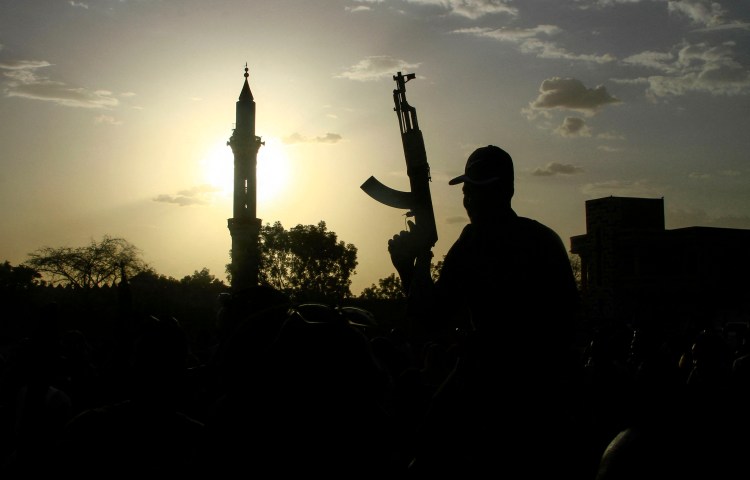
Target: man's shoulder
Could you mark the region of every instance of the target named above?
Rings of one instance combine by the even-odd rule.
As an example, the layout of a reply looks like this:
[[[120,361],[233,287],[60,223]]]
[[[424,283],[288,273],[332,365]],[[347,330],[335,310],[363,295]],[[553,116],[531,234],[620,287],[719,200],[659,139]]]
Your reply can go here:
[[[546,230],[552,230],[548,226],[535,219],[530,218],[522,216],[518,216],[514,218],[519,226],[520,225],[530,228],[534,228]]]
[[[560,239],[559,235],[552,228],[534,219],[518,216],[516,221],[519,228],[532,234],[543,235],[553,239]]]
[[[498,224],[490,225],[489,228],[481,228],[471,223],[464,226],[457,240],[457,243],[467,242],[487,234],[492,234],[491,232],[501,231],[504,232],[514,231],[525,236],[542,237],[555,240],[560,240],[559,235],[551,228],[535,219],[515,215]]]

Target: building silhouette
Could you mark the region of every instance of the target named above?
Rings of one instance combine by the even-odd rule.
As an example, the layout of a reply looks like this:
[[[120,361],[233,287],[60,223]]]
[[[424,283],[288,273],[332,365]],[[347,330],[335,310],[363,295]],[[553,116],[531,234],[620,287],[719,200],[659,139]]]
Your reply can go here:
[[[585,201],[587,234],[571,237],[571,252],[581,257],[581,287],[586,317],[595,322],[636,324],[641,321],[658,321],[677,328],[718,328],[730,322],[750,322],[750,230],[696,226],[669,230],[665,229],[664,198],[610,197]]]
[[[233,217],[228,219],[228,227],[232,239],[231,256],[231,286],[233,291],[239,291],[258,285],[260,256],[259,249],[259,234],[262,220],[256,217],[256,192],[257,186],[256,175],[258,150],[264,143],[255,133],[255,122],[256,106],[248,81],[248,69],[246,63],[244,76],[245,80],[236,107],[236,123],[228,143],[234,153]]]

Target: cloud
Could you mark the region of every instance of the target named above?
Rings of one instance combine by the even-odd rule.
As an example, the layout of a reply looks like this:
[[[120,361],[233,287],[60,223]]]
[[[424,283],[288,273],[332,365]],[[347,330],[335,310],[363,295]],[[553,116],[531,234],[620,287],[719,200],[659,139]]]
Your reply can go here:
[[[46,61],[24,60],[12,60],[0,62],[0,70],[26,70],[46,67],[53,65]]]
[[[286,144],[305,143],[337,143],[342,140],[342,136],[338,134],[329,132],[322,136],[312,137],[306,137],[302,135],[297,132],[295,132],[290,135],[285,137],[281,140]]]
[[[591,133],[589,128],[583,119],[578,117],[566,117],[563,122],[555,131],[558,135],[565,137],[590,137]]]
[[[654,185],[648,180],[643,179],[634,181],[614,180],[587,184],[582,186],[581,190],[583,194],[597,198],[608,196],[623,196],[653,198],[658,198],[663,197],[663,192],[664,188]]]
[[[550,162],[543,168],[537,168],[532,171],[532,176],[552,176],[560,174],[565,175],[572,175],[584,172],[583,168],[568,164],[563,164],[556,162]]]
[[[668,208],[665,217],[666,222],[670,228],[681,228],[695,226],[702,226],[724,228],[750,229],[750,216],[740,215],[711,216],[706,211],[699,209],[690,209]]]
[[[675,47],[676,53],[644,52],[623,59],[623,63],[635,66],[651,68],[660,71],[660,75],[642,77],[634,81],[630,79],[629,83],[644,83],[648,85],[646,92],[647,96],[655,100],[661,97],[685,95],[690,92],[705,92],[715,95],[739,95],[750,91],[750,68],[736,59],[734,53],[735,42],[727,42],[717,45],[711,45],[705,42],[695,44],[683,43]]]
[[[617,59],[611,54],[596,55],[592,54],[578,54],[572,53],[550,42],[544,42],[537,39],[534,39],[523,42],[521,46],[521,52],[536,54],[539,58],[550,59],[560,59],[585,62],[601,64],[613,62]]]
[[[717,25],[696,30],[696,32],[711,32],[733,30],[750,30],[750,23],[746,22],[736,21],[732,21],[730,22],[724,23]]]
[[[201,205],[211,203],[213,193],[221,191],[219,187],[207,184],[203,184],[189,189],[180,191],[175,194],[161,194],[152,199],[156,202],[175,204],[180,206]]]
[[[589,54],[579,54],[573,53],[549,41],[541,40],[540,36],[549,37],[564,32],[559,27],[552,25],[539,25],[533,28],[517,29],[503,28],[497,29],[474,27],[454,30],[452,33],[472,35],[478,37],[489,38],[499,41],[518,45],[521,52],[535,55],[540,58],[549,59],[561,59],[602,64],[616,61],[615,57],[610,54],[597,55]]]
[[[448,11],[448,13],[461,16],[472,19],[477,19],[486,15],[499,14],[504,14],[514,16],[518,16],[518,9],[509,5],[512,0],[405,0],[409,3],[436,6]]]
[[[612,132],[603,132],[596,135],[596,138],[607,140],[624,140],[625,136],[624,135]]]
[[[712,178],[715,174],[723,177],[737,177],[742,175],[742,172],[737,170],[723,170],[712,173],[704,172],[691,172],[687,177],[694,179],[705,179]]]
[[[592,8],[598,8],[609,7],[614,5],[623,4],[640,3],[646,1],[654,1],[652,0],[575,0],[579,8],[584,10]]]
[[[539,89],[540,95],[529,104],[529,109],[523,110],[532,118],[536,113],[554,109],[565,109],[579,112],[587,116],[593,116],[598,110],[607,105],[620,103],[621,101],[609,94],[604,86],[599,86],[592,88],[587,88],[579,79],[554,77],[543,81]]]
[[[563,32],[559,27],[552,25],[540,25],[530,28],[515,29],[509,28],[499,28],[497,29],[474,27],[453,30],[452,33],[472,35],[473,36],[488,38],[504,42],[520,44],[530,38],[537,38],[539,35],[550,36]]]
[[[707,26],[714,26],[724,24],[726,12],[719,2],[712,0],[680,0],[676,1],[667,1],[669,12],[683,15],[689,18],[692,22]]]
[[[409,63],[384,54],[379,56],[369,56],[350,67],[340,74],[333,78],[343,78],[360,81],[373,81],[385,78],[391,79],[394,71],[413,70],[419,67],[421,63]]]
[[[579,8],[584,10],[594,8],[602,9],[624,4],[633,4],[651,2],[666,3],[667,13],[686,18],[692,23],[705,27],[696,31],[709,31],[729,29],[750,29],[750,24],[728,18],[728,13],[720,1],[714,0],[670,0],[666,1],[662,0],[575,0]],[[742,3],[734,1],[726,1],[722,3]]]
[[[89,8],[89,5],[85,3],[81,2],[70,1],[68,2],[70,6],[87,9]]]
[[[674,61],[675,57],[672,53],[664,52],[645,51],[640,53],[632,55],[623,59],[622,62],[630,65],[646,67],[667,72],[675,70],[671,65]]]
[[[370,11],[372,7],[361,5],[353,7],[347,6],[345,7],[345,11],[353,13],[365,11]]]
[[[606,152],[610,153],[614,153],[623,151],[623,149],[622,148],[614,147],[606,145],[601,145],[596,147],[598,148],[596,149]]]
[[[52,80],[37,73],[37,69],[52,65],[47,61],[39,61],[19,60],[0,63],[0,67],[6,80],[3,92],[8,97],[17,97],[52,102],[63,106],[85,108],[109,108],[117,106],[119,102],[109,90],[91,90],[81,87],[69,86],[62,82]]]
[[[110,115],[100,115],[94,118],[95,125],[96,124],[121,125],[123,124],[123,122]]]

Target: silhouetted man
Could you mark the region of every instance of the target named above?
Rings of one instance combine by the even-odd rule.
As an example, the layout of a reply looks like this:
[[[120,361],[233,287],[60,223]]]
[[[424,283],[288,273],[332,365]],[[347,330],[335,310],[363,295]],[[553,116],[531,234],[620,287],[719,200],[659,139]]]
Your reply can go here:
[[[414,312],[429,312],[432,321],[446,328],[461,327],[469,331],[479,331],[506,336],[528,332],[541,341],[549,329],[571,333],[570,321],[578,300],[576,285],[565,247],[556,232],[537,221],[518,216],[510,206],[514,192],[514,171],[511,156],[499,147],[491,145],[475,150],[468,158],[464,174],[452,179],[449,185],[463,184],[463,203],[470,220],[445,257],[438,281],[433,285],[429,271],[431,252],[420,245],[420,232],[416,229],[401,232],[388,242],[389,252],[412,304]]]
[[[426,443],[414,463],[424,471],[471,470],[516,466],[537,456],[545,457],[544,446],[558,442],[546,434],[550,428],[568,428],[564,422],[557,423],[565,414],[565,407],[559,403],[571,360],[571,345],[578,294],[567,252],[560,238],[553,230],[534,220],[518,216],[510,206],[514,191],[514,169],[510,154],[496,146],[491,145],[474,150],[467,160],[464,174],[449,181],[451,185],[463,184],[463,203],[470,220],[445,256],[438,280],[434,284],[430,277],[431,251],[423,246],[418,226],[395,235],[388,243],[389,252],[409,298],[410,312],[424,329],[433,335],[459,328],[466,329],[468,336],[457,368],[434,400],[421,441]],[[504,446],[486,439],[504,439]],[[569,470],[561,465],[558,474]]]

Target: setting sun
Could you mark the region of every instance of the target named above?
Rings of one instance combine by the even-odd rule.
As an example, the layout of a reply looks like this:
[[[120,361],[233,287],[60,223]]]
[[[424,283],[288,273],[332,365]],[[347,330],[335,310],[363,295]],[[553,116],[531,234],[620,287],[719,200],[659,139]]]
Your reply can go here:
[[[271,138],[265,141],[258,151],[256,172],[257,176],[257,200],[259,204],[273,200],[281,195],[287,187],[289,174],[289,162],[283,145],[279,139]],[[218,189],[220,195],[231,198],[233,185],[234,167],[234,159],[232,151],[225,140],[221,140],[212,147],[201,162],[203,178],[204,182]]]

